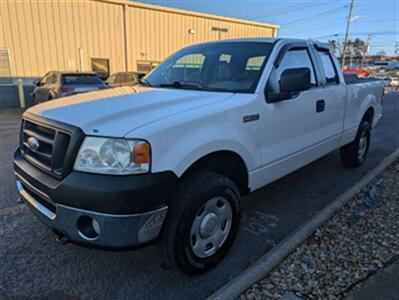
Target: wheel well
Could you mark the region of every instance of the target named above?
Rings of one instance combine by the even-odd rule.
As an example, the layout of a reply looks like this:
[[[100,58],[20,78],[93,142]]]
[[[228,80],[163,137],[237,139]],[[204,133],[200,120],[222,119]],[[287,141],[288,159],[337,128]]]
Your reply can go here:
[[[371,127],[373,121],[374,115],[374,110],[371,106],[366,112],[363,117],[362,120],[363,121],[365,120],[369,122]]]
[[[230,151],[218,151],[209,154],[205,156],[198,160],[193,164],[183,173],[182,178],[198,171],[210,171],[221,174],[227,177],[233,181],[237,186],[239,188],[242,195],[249,193],[248,184],[248,171],[244,161],[239,155],[234,152]]]

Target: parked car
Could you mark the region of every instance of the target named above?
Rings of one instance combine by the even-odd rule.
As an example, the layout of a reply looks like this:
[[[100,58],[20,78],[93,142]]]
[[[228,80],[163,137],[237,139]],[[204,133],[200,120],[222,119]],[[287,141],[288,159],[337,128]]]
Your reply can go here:
[[[38,103],[79,93],[81,93],[106,88],[105,84],[96,73],[88,72],[70,72],[50,71],[40,79],[34,82],[36,86],[33,91],[32,95],[35,103]]]
[[[374,61],[374,66],[382,71],[391,71],[395,70],[398,66],[398,62],[396,61],[376,61],[375,63]]]
[[[114,87],[126,85],[134,85],[139,83],[139,79],[140,79],[139,75],[135,72],[119,72],[112,74],[106,81],[107,85],[110,87]]]
[[[349,73],[355,73],[359,75],[360,76],[366,77],[370,75],[370,72],[365,69],[361,68],[347,68],[343,70],[344,74]]]
[[[32,107],[23,114],[20,144],[14,155],[14,166],[19,194],[40,220],[64,238],[79,244],[104,247],[123,248],[141,245],[158,240],[165,266],[178,266],[187,273],[198,274],[215,266],[225,255],[231,246],[239,229],[241,197],[304,166],[339,148],[343,165],[350,167],[360,167],[366,159],[370,144],[372,131],[381,119],[383,86],[379,81],[356,82],[350,85],[346,84],[338,62],[327,44],[303,40],[257,38],[212,42],[188,47],[174,54],[143,79],[143,85],[131,91],[119,88],[91,93],[85,98],[72,96],[65,99]]]

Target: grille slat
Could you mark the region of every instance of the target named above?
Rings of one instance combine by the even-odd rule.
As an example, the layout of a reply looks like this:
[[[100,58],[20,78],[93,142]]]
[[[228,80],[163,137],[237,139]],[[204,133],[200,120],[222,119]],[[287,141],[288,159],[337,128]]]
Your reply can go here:
[[[24,134],[37,138],[38,140],[48,144],[53,144],[54,140],[49,138],[45,136],[40,134],[41,133],[35,132],[33,131],[28,129],[24,129]]]
[[[24,142],[23,144],[25,148],[26,148],[30,149],[28,150],[34,153],[40,157],[44,158],[45,159],[51,160],[51,154],[47,154],[47,153],[36,150],[32,148],[31,149],[27,142]]]
[[[46,125],[40,124],[24,119],[22,124],[21,139],[21,154],[34,165],[57,177],[61,177],[63,173],[65,155],[71,139],[71,133],[66,131],[51,127],[50,125]],[[31,138],[34,138],[33,143]]]

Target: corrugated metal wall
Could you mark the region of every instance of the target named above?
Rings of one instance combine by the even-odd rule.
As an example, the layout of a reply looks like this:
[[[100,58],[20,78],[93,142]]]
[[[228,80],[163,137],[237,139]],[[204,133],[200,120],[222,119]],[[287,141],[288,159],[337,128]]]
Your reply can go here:
[[[219,33],[212,31],[212,27],[226,28],[228,32],[220,32],[221,38],[252,37],[260,36],[266,37],[275,35],[277,28],[271,25],[266,25],[195,13],[124,1],[113,0],[61,0],[57,1],[45,0],[0,0],[0,48],[9,48],[11,53],[12,71],[12,77],[34,77],[41,76],[50,70],[80,70],[82,65],[84,70],[90,70],[91,66],[90,58],[106,58],[110,60],[111,72],[123,71],[127,68],[135,72],[138,60],[151,61],[160,61],[178,49],[191,44],[218,39]],[[196,34],[189,34],[189,29],[193,29]],[[125,41],[125,27],[126,29],[126,44]]]

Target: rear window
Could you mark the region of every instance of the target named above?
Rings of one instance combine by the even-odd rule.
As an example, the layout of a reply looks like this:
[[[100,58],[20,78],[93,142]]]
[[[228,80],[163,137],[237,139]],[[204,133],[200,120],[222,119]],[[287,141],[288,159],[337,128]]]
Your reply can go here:
[[[323,66],[326,82],[328,84],[339,84],[339,78],[333,62],[331,57],[328,51],[326,51],[318,50],[317,52],[320,58],[321,62]]]
[[[93,74],[66,74],[62,75],[62,83],[67,85],[80,84],[101,84],[102,82],[100,78],[97,75]]]

